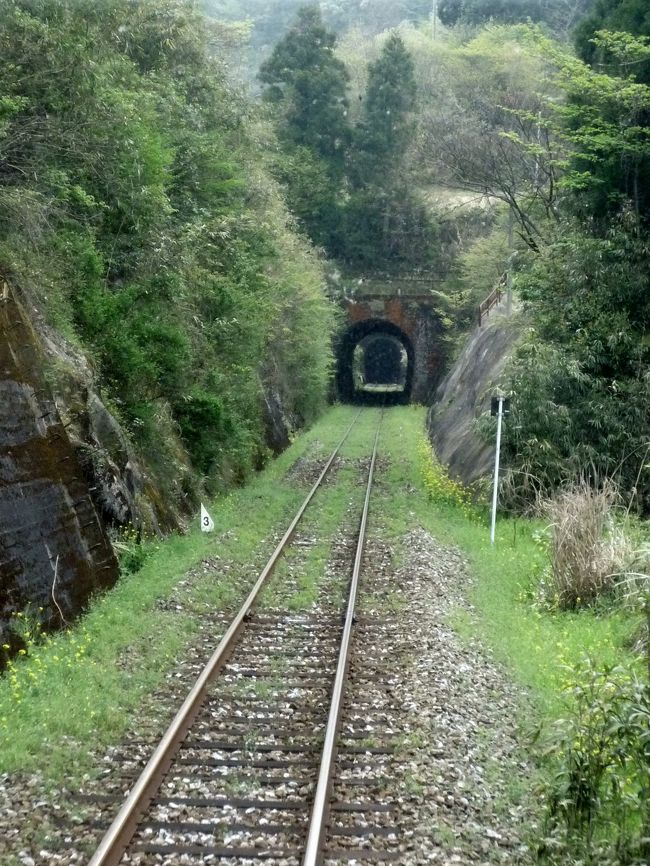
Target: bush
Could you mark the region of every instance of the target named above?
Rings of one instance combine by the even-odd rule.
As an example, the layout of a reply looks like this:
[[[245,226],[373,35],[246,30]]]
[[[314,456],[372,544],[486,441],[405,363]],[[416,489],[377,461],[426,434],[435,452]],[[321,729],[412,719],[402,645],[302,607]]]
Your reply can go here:
[[[553,773],[549,775],[544,792],[546,807],[545,837],[539,851],[541,861],[546,863],[625,864],[647,863],[650,852],[650,688],[628,671],[618,667],[598,670],[588,661],[574,673],[575,680],[566,686],[572,701],[571,710],[564,719],[558,720],[546,746],[545,755],[551,762]]]
[[[592,479],[612,477],[622,493],[631,498],[640,514],[650,511],[650,474],[647,470],[650,445],[650,427],[647,409],[650,396],[650,347],[645,338],[650,322],[650,298],[646,288],[650,254],[645,234],[625,211],[604,236],[590,236],[582,224],[563,223],[555,239],[528,260],[516,275],[516,286],[527,305],[534,325],[527,341],[518,347],[508,367],[512,400],[511,420],[504,430],[504,462],[522,478],[535,478],[533,489],[547,495],[591,472]]]
[[[541,508],[551,520],[551,585],[546,589],[551,601],[562,609],[572,609],[591,603],[598,597],[612,590],[618,576],[631,556],[630,544],[624,532],[614,521],[613,511],[618,495],[615,486],[609,482],[597,489],[584,482],[544,502]]]
[[[438,504],[449,505],[460,508],[467,518],[477,518],[478,512],[472,500],[472,491],[449,476],[448,471],[438,460],[427,438],[422,436],[418,445],[418,454],[420,461],[422,481],[429,500]]]

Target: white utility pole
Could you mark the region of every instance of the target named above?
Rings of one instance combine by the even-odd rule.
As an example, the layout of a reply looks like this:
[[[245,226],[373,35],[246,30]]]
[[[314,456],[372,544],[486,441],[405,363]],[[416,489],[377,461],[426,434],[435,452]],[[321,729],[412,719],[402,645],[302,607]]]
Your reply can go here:
[[[502,423],[504,408],[505,397],[499,395],[496,399],[498,401],[497,424],[497,433],[493,491],[491,529],[490,541],[493,546],[495,542],[496,515],[497,509],[500,455]]]
[[[438,0],[432,0],[432,35],[434,42],[437,37],[437,30],[438,8]]]

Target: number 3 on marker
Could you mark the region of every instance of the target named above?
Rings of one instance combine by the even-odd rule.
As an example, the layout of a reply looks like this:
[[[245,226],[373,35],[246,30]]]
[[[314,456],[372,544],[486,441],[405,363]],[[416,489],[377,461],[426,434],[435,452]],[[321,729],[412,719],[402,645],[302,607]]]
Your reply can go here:
[[[214,527],[214,523],[212,519],[205,508],[201,502],[201,528],[203,532],[209,532],[213,531]]]

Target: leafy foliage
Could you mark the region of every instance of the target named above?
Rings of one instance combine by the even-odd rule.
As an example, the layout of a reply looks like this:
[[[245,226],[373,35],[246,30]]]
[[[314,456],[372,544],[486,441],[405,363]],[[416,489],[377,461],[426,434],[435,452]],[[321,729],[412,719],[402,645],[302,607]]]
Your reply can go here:
[[[595,43],[620,61],[612,74],[597,72],[547,40],[538,38],[540,46],[557,67],[556,80],[567,100],[552,106],[552,124],[556,137],[563,137],[570,145],[567,161],[559,164],[564,170],[563,186],[572,190],[584,212],[600,220],[607,220],[630,200],[638,217],[645,219],[650,215],[650,194],[647,189],[650,178],[650,86],[629,75],[630,71],[650,58],[650,46],[628,34],[614,34],[603,31],[595,36]]]
[[[535,316],[536,328],[525,345],[518,351],[512,368],[513,416],[504,433],[509,465],[531,483],[531,489],[549,490],[586,475],[597,483],[607,477],[614,478],[643,511],[647,508],[650,485],[647,468],[650,429],[647,411],[650,379],[650,357],[645,336],[649,312],[647,294],[648,253],[647,240],[637,234],[633,218],[613,226],[605,238],[585,235],[579,226],[567,224],[553,244],[543,250],[517,278],[517,284]]]
[[[558,217],[557,187],[558,177],[558,143],[547,121],[555,99],[561,98],[561,93],[550,78],[550,65],[534,36],[536,30],[524,25],[513,26],[492,25],[459,46],[446,47],[437,59],[437,68],[428,72],[435,77],[423,110],[418,147],[421,162],[440,184],[469,192],[480,198],[502,201],[508,206],[520,234],[531,248],[544,243]]]
[[[630,34],[640,37],[650,37],[650,15],[645,0],[596,0],[588,16],[580,22],[575,32],[575,41],[578,52],[582,58],[592,66],[613,65],[621,62],[622,70],[627,74],[634,74],[635,78],[643,83],[650,84],[650,61],[648,57],[631,56],[626,52],[627,56],[621,57],[620,53],[612,50],[611,46],[604,44],[596,38],[599,31],[609,31],[621,34]]]
[[[476,520],[479,516],[479,510],[473,502],[472,491],[450,477],[446,468],[439,463],[427,439],[423,438],[418,443],[418,456],[423,486],[429,499],[439,505],[443,504],[458,508],[466,518]]]
[[[491,21],[511,24],[525,21],[544,22],[559,36],[566,37],[571,29],[589,10],[592,0],[529,0],[441,0],[439,7],[439,18],[445,25],[452,26],[459,24],[477,26]]]
[[[161,475],[169,495],[182,502],[188,491],[177,472],[182,445],[190,453],[196,478],[205,477],[212,486],[244,476],[264,455],[263,391],[272,387],[295,424],[310,420],[323,404],[327,389],[331,311],[323,295],[321,267],[306,243],[294,235],[280,192],[265,170],[258,122],[253,107],[228,85],[216,53],[223,30],[210,26],[192,0],[107,0],[100,5],[84,0],[2,0],[0,26],[0,203],[0,262],[69,337],[94,353],[102,386]],[[160,419],[172,413],[163,439]],[[166,468],[158,455],[169,454]]]
[[[530,232],[530,251],[522,261],[515,281],[535,327],[511,367],[514,402],[513,419],[506,432],[507,455],[521,490],[533,495],[587,477],[597,485],[610,476],[644,513],[648,507],[649,480],[646,469],[650,430],[647,408],[649,373],[646,333],[648,318],[646,283],[649,265],[647,235],[648,195],[644,180],[650,161],[650,143],[644,118],[648,108],[648,86],[630,79],[595,71],[535,30],[529,32],[537,51],[550,61],[549,76],[556,91],[545,98],[538,122],[548,138],[547,164],[553,191],[552,219],[540,233]],[[601,33],[598,38],[614,52],[645,54],[645,45],[629,35]],[[535,141],[514,129],[506,135],[513,146],[537,161],[542,153]],[[534,116],[528,110],[517,109],[515,115],[529,122]]]
[[[553,769],[544,793],[547,811],[545,836],[539,852],[541,862],[558,864],[567,862],[640,864],[646,862],[649,855],[650,815],[648,811],[650,787],[650,693],[648,685],[640,681],[626,669],[609,667],[598,669],[587,660],[566,688],[571,700],[571,713],[558,721],[546,745],[546,755]]]

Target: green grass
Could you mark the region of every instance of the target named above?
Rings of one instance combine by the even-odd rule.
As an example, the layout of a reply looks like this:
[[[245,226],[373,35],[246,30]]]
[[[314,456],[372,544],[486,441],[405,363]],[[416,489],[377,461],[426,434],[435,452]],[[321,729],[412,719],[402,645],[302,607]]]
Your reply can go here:
[[[0,682],[0,772],[41,770],[54,784],[70,772],[70,754],[74,750],[76,774],[91,769],[90,749],[119,741],[137,709],[148,701],[163,681],[166,664],[181,656],[197,634],[196,612],[220,609],[232,603],[273,550],[276,532],[283,529],[307,490],[285,474],[297,458],[320,459],[328,455],[357,412],[352,407],[336,407],[246,487],[209,505],[217,528],[213,536],[202,535],[195,526],[189,534],[154,543],[141,571],[123,578],[113,590],[97,600],[73,629],[34,646]],[[620,612],[549,614],[531,606],[529,589],[543,567],[545,555],[535,539],[536,524],[503,520],[498,525],[496,547],[490,547],[487,517],[456,501],[446,482],[433,486],[438,502],[427,493],[422,451],[425,410],[416,406],[386,409],[379,456],[390,458],[386,470],[380,462],[370,524],[381,528],[385,541],[397,543],[412,528],[419,524],[444,543],[455,544],[467,555],[476,577],[472,598],[477,614],[471,620],[460,612],[454,619],[455,628],[468,637],[484,638],[521,684],[529,688],[541,716],[552,718],[560,713],[566,665],[588,652],[598,664],[633,661],[625,646],[634,624]],[[363,491],[355,465],[348,464],[338,471],[343,485],[330,486],[319,493],[303,527],[306,533],[336,529],[351,499],[360,501]],[[321,541],[297,555],[306,574],[293,602],[298,608],[313,602],[331,542]],[[351,461],[366,457],[380,411],[365,409],[341,455]],[[231,567],[218,576],[212,571],[178,587],[192,566],[213,555]],[[179,597],[183,609],[163,610],[159,601]],[[384,601],[388,611],[393,601],[389,593]]]
[[[276,568],[275,573],[262,595],[260,602],[262,606],[274,607],[285,603],[289,609],[297,611],[308,608],[317,601],[320,582],[330,555],[333,535],[343,519],[347,503],[354,490],[354,480],[358,474],[351,468],[345,467],[337,471],[336,484],[322,489],[313,501],[298,530],[298,535],[308,541],[315,540],[314,544],[306,547],[298,545],[291,547]],[[293,584],[293,590],[288,597],[286,587]]]
[[[335,483],[327,484],[314,500],[304,518],[298,531],[305,539],[313,539],[316,543],[308,547],[296,546],[290,549],[285,557],[279,562],[274,575],[262,597],[261,604],[274,606],[284,601],[291,610],[306,609],[316,602],[325,568],[330,557],[338,528],[344,525],[346,512],[352,504],[355,523],[361,510],[365,491],[365,475],[357,461],[361,458],[368,457],[378,418],[375,412],[365,412],[361,416],[338,455],[344,462],[336,470]],[[345,580],[328,587],[328,600],[333,604],[342,603],[346,584]],[[286,586],[291,584],[293,580],[296,584],[295,591],[287,598]]]
[[[172,536],[163,542],[152,542],[150,554],[139,572],[123,577],[112,590],[93,602],[88,612],[70,631],[47,637],[44,643],[31,643],[27,657],[20,658],[0,681],[0,772],[41,770],[54,784],[71,771],[70,753],[75,751],[75,773],[80,774],[91,768],[90,748],[117,742],[128,727],[133,713],[163,681],[166,665],[181,655],[199,628],[191,613],[208,605],[217,611],[238,594],[233,584],[237,576],[255,575],[250,562],[264,562],[274,547],[273,534],[284,527],[306,493],[302,487],[284,478],[288,469],[298,457],[321,458],[328,455],[357,412],[347,406],[330,410],[325,421],[302,437],[246,487],[209,505],[216,527],[214,535],[203,535],[196,524],[188,534]],[[161,611],[158,601],[168,598],[188,571],[201,560],[216,555],[231,568],[217,580],[213,571],[187,588],[182,597],[183,610]]]
[[[542,525],[536,521],[503,519],[497,522],[496,545],[490,545],[487,511],[472,511],[462,503],[450,504],[449,486],[442,482],[438,501],[429,497],[421,482],[426,472],[417,442],[423,440],[424,408],[408,407],[387,411],[382,446],[392,459],[387,486],[393,497],[400,489],[407,492],[384,511],[387,529],[396,541],[414,524],[419,523],[441,542],[457,545],[467,557],[476,578],[471,597],[477,615],[471,618],[461,610],[453,617],[453,625],[467,640],[477,636],[488,642],[498,660],[507,665],[521,685],[529,689],[539,715],[549,720],[561,714],[564,707],[563,689],[568,683],[567,667],[588,654],[597,665],[615,664],[640,665],[628,650],[631,635],[638,622],[618,609],[585,610],[577,613],[554,613],[541,610],[532,603],[531,592],[548,559],[539,537]]]

